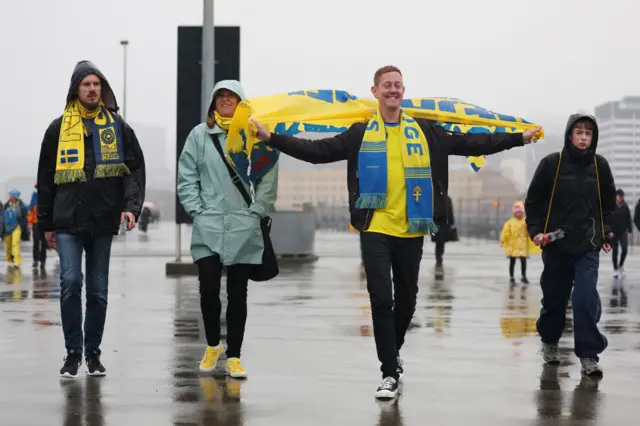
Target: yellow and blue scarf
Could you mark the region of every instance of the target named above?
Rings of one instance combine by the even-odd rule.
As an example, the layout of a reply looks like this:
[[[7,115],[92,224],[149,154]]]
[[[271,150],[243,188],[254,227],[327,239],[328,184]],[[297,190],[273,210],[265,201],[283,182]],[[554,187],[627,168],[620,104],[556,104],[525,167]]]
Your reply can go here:
[[[406,189],[406,208],[410,233],[434,233],[438,230],[433,220],[433,191],[430,155],[427,140],[416,120],[407,115],[403,110],[401,116],[400,132],[403,144],[402,152]],[[368,122],[358,157],[358,172],[360,196],[356,203],[356,208],[363,209],[378,209],[385,208],[387,204],[387,135],[384,121],[378,111]]]
[[[228,132],[226,147],[228,160],[239,170],[247,170],[250,159],[252,167],[252,180],[267,172],[278,159],[277,151],[257,139],[254,126],[249,119],[250,115],[273,133],[295,136],[301,133],[343,133],[354,123],[367,122],[377,109],[377,100],[359,98],[352,94],[343,90],[301,90],[245,100],[238,105]],[[431,120],[448,131],[466,133],[516,133],[539,126],[519,117],[498,113],[458,99],[450,98],[413,98],[403,100],[401,105],[405,113],[411,117]],[[484,156],[477,157],[467,157],[474,171],[479,171],[485,162]],[[544,134],[540,133],[536,138],[544,138]]]
[[[68,104],[64,112],[59,137],[54,183],[58,185],[86,181],[86,175],[84,170],[85,154],[84,139],[89,133],[84,124],[83,120],[93,120],[91,129],[95,159],[95,165],[94,178],[122,177],[131,173],[124,162],[123,142],[119,126],[113,115],[101,101],[99,107],[95,110],[89,110],[83,107],[79,100],[75,99]]]

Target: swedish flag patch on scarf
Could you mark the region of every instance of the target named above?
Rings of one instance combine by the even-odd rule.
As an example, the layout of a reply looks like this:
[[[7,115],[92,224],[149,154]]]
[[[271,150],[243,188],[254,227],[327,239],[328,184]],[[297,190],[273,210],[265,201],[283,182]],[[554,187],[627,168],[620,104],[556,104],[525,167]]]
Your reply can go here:
[[[68,103],[63,115],[58,145],[54,183],[58,185],[86,181],[85,167],[85,137],[90,133],[82,120],[91,120],[91,131],[95,163],[94,178],[122,177],[131,173],[124,162],[123,143],[119,126],[113,115],[101,102],[100,107],[95,110],[87,110],[77,99]]]
[[[402,154],[406,188],[406,209],[410,233],[433,233],[437,231],[437,227],[433,220],[433,192],[430,157],[427,140],[418,123],[403,111],[401,115],[400,133],[403,141]],[[365,209],[379,209],[387,207],[387,135],[384,122],[378,111],[368,122],[358,157],[358,172],[360,196],[356,203],[356,208]]]

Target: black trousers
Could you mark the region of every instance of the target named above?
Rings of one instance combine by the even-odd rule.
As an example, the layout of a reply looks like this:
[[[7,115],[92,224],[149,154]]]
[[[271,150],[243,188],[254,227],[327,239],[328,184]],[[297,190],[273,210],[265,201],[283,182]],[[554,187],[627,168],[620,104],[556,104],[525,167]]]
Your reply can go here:
[[[34,223],[32,226],[33,242],[33,262],[40,262],[44,263],[46,260],[46,255],[48,247],[45,236],[45,232],[41,229],[38,223]]]
[[[627,255],[628,249],[628,235],[626,231],[623,231],[620,235],[615,238],[612,243],[612,258],[614,270],[618,270],[618,269],[623,267]],[[619,245],[621,249],[620,253],[619,264],[618,263]]]
[[[516,261],[518,259],[520,259],[521,271],[521,275],[523,278],[526,277],[527,259],[528,258],[522,257],[509,257],[509,273],[511,278],[515,277],[514,276],[514,273]]]
[[[371,232],[364,232],[360,234],[362,252],[367,281],[367,286],[370,297],[374,334],[378,358],[382,365],[381,369],[383,378],[391,376],[398,379],[397,366],[397,358],[400,350],[404,343],[406,333],[415,310],[418,290],[418,279],[420,262],[422,257],[424,238],[399,238]]]
[[[544,267],[541,277],[541,286],[543,294],[542,306],[537,324],[537,329],[542,341],[548,343],[557,343],[562,336],[565,326],[567,305],[570,297],[572,302],[574,345],[574,351],[577,357],[599,359],[598,355],[606,349],[608,342],[605,336],[600,333],[598,326],[602,312],[602,306],[597,287],[600,256],[599,251],[590,251],[578,255],[549,250],[543,251],[542,256]]]
[[[442,239],[437,239],[435,243],[435,250],[436,264],[438,265],[442,265],[443,261],[443,255],[445,251],[445,241]]]
[[[240,357],[247,316],[247,289],[249,277],[249,265],[237,264],[227,267],[227,296],[228,302],[226,314],[227,334],[227,348],[226,353],[227,357]],[[218,255],[200,259],[196,262],[199,273],[199,285],[201,308],[207,342],[208,346],[218,346],[221,336],[221,309],[220,294],[222,270],[222,265]]]

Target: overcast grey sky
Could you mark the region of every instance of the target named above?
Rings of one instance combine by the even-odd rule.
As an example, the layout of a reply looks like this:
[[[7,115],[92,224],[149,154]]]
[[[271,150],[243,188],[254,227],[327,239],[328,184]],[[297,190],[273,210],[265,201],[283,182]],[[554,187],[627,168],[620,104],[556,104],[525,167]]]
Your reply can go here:
[[[295,90],[321,88],[343,89],[368,97],[373,71],[383,64],[397,64],[404,72],[407,97],[453,96],[499,112],[518,115],[545,125],[545,120],[565,116],[579,109],[591,111],[596,104],[627,95],[640,94],[640,57],[637,53],[639,2],[631,0],[449,0],[443,1],[405,0],[215,0],[215,25],[241,25],[241,79],[249,97]],[[1,168],[9,167],[11,157],[36,158],[44,131],[51,120],[62,113],[71,72],[77,60],[90,59],[102,69],[122,102],[122,52],[119,40],[129,38],[128,121],[165,126],[168,141],[167,154],[173,156],[175,140],[176,60],[177,26],[202,24],[202,1],[111,0],[107,2],[80,0],[0,0],[0,111]]]

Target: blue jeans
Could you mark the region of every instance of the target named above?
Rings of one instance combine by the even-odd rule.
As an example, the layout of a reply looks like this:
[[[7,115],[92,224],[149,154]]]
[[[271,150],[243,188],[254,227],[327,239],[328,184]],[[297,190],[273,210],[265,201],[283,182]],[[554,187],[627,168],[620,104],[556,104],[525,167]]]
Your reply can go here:
[[[83,354],[83,342],[85,355],[100,354],[100,346],[102,339],[107,309],[109,262],[113,235],[75,235],[59,232],[56,236],[60,260],[61,276],[61,289],[60,296],[61,316],[66,348],[68,353]],[[84,343],[82,327],[82,259],[83,249],[86,253],[86,308],[84,326]]]
[[[557,343],[564,331],[568,299],[572,296],[573,325],[575,346],[574,351],[579,358],[592,358],[599,361],[598,355],[606,349],[608,343],[606,337],[600,333],[597,325],[600,319],[602,311],[601,303],[597,289],[599,262],[599,252],[589,251],[579,255],[575,255],[552,251],[544,251],[542,255],[544,267],[541,277],[541,285],[543,293],[542,307],[537,324],[537,330],[543,342],[548,343]]]

